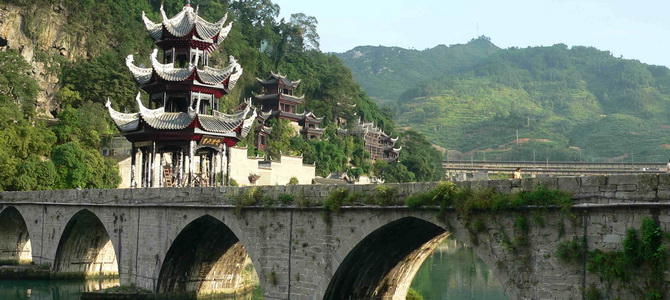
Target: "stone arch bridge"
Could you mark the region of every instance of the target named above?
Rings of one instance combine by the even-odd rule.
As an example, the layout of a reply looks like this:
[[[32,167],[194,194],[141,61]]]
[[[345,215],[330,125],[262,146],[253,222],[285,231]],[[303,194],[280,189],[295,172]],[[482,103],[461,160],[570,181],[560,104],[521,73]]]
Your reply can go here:
[[[603,286],[599,278],[584,271],[583,266],[559,261],[554,254],[560,241],[585,238],[589,249],[621,249],[622,238],[629,227],[638,228],[643,217],[653,217],[666,231],[670,225],[670,176],[662,174],[485,181],[460,183],[475,188],[489,188],[505,194],[533,189],[539,185],[571,192],[575,201],[569,216],[558,208],[525,208],[499,213],[475,212],[468,223],[454,210],[447,210],[443,217],[438,217],[438,208],[411,209],[401,206],[359,206],[343,207],[327,219],[320,204],[336,189],[348,189],[352,192],[374,194],[378,189],[371,185],[323,186],[286,186],[234,188],[175,188],[108,190],[73,190],[0,193],[0,261],[31,261],[37,264],[48,264],[54,272],[82,272],[88,275],[118,274],[123,285],[133,284],[155,292],[182,292],[215,293],[239,290],[256,277],[267,299],[404,299],[412,279],[420,265],[441,240],[450,234],[472,247],[476,254],[485,261],[512,299],[579,299],[586,285]],[[235,206],[240,196],[261,190],[265,196],[277,199],[291,195],[301,204],[308,202],[313,206],[243,207]],[[434,188],[436,183],[386,185],[395,189],[399,198]],[[514,225],[519,216],[543,220],[523,230]],[[513,246],[520,237],[526,239],[523,247]],[[472,219],[480,221],[474,230]]]

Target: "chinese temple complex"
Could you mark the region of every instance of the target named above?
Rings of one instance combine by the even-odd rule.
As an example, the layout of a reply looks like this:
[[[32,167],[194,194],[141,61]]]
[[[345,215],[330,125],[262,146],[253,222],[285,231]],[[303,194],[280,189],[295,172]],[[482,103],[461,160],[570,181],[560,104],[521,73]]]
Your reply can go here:
[[[138,92],[137,100],[139,113],[123,113],[115,110],[108,101],[106,107],[121,133],[131,144],[131,187],[208,186],[224,184],[229,167],[228,150],[249,133],[257,113],[249,106],[233,115],[219,112],[219,99],[233,89],[243,70],[231,55],[228,66],[221,69],[209,67],[209,55],[221,45],[231,28],[232,22],[225,26],[226,16],[214,24],[206,21],[187,3],[181,12],[169,19],[161,6],[162,22],[155,23],[142,15],[147,30],[157,47],[151,55],[151,67],[135,66],[133,55],[127,57],[126,64],[141,88],[148,94],[148,106],[143,105]]]
[[[347,129],[338,129],[338,135],[343,136],[349,135],[361,137],[365,144],[364,149],[371,154],[371,160],[383,159],[390,162],[398,159],[402,147],[394,148],[394,146],[398,139],[396,137],[395,139],[386,134],[379,128],[374,125],[374,123],[368,122],[362,122],[359,118],[358,121]]]
[[[267,121],[272,118],[289,120],[293,125],[297,132],[303,136],[307,140],[321,137],[325,129],[318,128],[324,118],[318,118],[311,112],[304,111],[300,113],[297,112],[298,106],[304,101],[304,95],[299,96],[295,95],[295,91],[300,84],[300,80],[294,81],[287,79],[284,75],[272,73],[268,78],[264,79],[256,78],[262,87],[262,93],[253,95],[253,104],[261,108],[261,112],[257,118],[261,126],[257,126],[257,139],[255,142],[257,148],[264,151],[268,137],[271,132],[271,128],[267,126]]]

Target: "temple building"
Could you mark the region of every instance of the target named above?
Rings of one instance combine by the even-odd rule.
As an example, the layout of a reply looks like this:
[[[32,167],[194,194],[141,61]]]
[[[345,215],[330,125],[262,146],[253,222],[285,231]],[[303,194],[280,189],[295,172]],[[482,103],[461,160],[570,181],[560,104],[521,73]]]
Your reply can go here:
[[[362,122],[359,118],[356,123],[353,124],[346,129],[338,129],[338,135],[343,136],[349,135],[361,137],[365,144],[364,149],[371,154],[371,160],[383,159],[390,162],[398,159],[402,147],[394,148],[394,146],[398,139],[396,138],[392,138],[371,122]]]
[[[272,118],[289,120],[295,128],[297,133],[303,136],[306,140],[320,138],[323,134],[325,129],[317,127],[323,122],[323,118],[318,118],[311,112],[304,111],[298,114],[298,105],[302,104],[305,95],[298,96],[294,94],[300,83],[300,80],[293,81],[278,73],[272,73],[269,77],[265,79],[256,78],[262,88],[262,94],[254,94],[253,103],[256,107],[260,107],[261,111],[258,117],[257,135],[255,145],[259,150],[265,150],[268,137],[271,132],[271,128],[267,126],[267,121]]]
[[[127,57],[126,64],[141,88],[148,94],[148,106],[143,105],[138,92],[137,101],[139,113],[124,113],[114,110],[108,100],[106,107],[121,133],[131,144],[131,187],[206,186],[214,186],[225,183],[229,168],[228,149],[249,133],[257,113],[249,106],[234,114],[225,114],[218,111],[219,99],[233,89],[243,70],[231,55],[227,67],[220,69],[209,67],[209,54],[222,44],[232,26],[232,22],[225,26],[226,16],[215,23],[207,22],[187,3],[177,15],[169,19],[161,6],[162,22],[155,23],[142,14],[146,28],[157,47],[151,55],[151,67],[135,66],[133,55]]]

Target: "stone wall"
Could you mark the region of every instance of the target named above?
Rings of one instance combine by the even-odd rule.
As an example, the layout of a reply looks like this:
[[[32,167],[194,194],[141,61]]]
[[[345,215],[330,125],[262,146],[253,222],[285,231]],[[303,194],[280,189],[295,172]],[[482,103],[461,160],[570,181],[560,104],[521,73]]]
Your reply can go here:
[[[13,192],[0,192],[0,213],[12,206],[23,216],[29,233],[34,263],[52,263],[57,260],[57,249],[69,221],[82,210],[88,210],[99,219],[113,245],[122,284],[133,284],[157,291],[162,268],[171,247],[191,246],[195,251],[206,251],[206,240],[193,244],[176,239],[190,225],[205,217],[225,225],[245,249],[255,268],[266,298],[319,299],[338,297],[328,293],[338,286],[362,290],[360,286],[345,280],[357,273],[369,274],[367,290],[374,290],[391,299],[401,299],[417,262],[432,248],[431,239],[447,233],[473,247],[474,252],[488,264],[493,274],[506,288],[511,299],[577,299],[582,297],[584,283],[603,289],[608,285],[595,275],[584,271],[582,265],[559,261],[555,254],[558,244],[586,236],[588,249],[619,250],[627,228],[639,228],[643,218],[652,217],[667,232],[670,228],[670,174],[655,175],[527,179],[459,183],[474,188],[489,188],[508,193],[530,190],[540,185],[571,192],[576,203],[569,214],[557,208],[526,208],[495,213],[474,212],[467,218],[450,209],[440,218],[436,208],[411,209],[404,207],[343,207],[326,219],[322,208],[317,206],[333,191],[342,188],[364,194],[374,194],[376,185],[316,186],[262,186],[263,194],[276,198],[283,194],[306,196],[315,207],[235,207],[235,197],[247,193],[250,187],[192,188]],[[434,188],[437,183],[387,184],[397,189],[399,198]],[[379,257],[394,261],[395,265],[389,269]],[[525,219],[529,225],[525,229],[518,226],[518,219]],[[418,240],[415,232],[434,232]],[[619,294],[624,300],[634,296],[624,291]],[[405,254],[414,260],[399,259]],[[236,255],[237,262],[245,257]]]

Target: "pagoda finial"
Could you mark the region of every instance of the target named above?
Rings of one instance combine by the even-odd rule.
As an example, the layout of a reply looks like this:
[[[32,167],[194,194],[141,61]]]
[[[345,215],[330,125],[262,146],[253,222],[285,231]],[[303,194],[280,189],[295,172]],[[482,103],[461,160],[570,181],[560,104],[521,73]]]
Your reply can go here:
[[[191,0],[186,0],[185,8],[186,7],[191,7]]]

